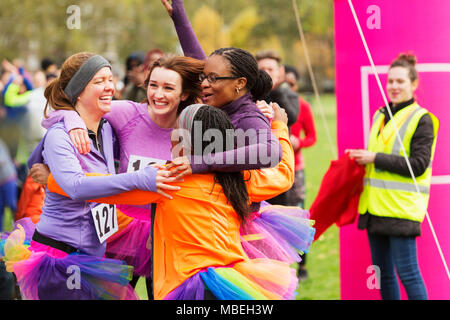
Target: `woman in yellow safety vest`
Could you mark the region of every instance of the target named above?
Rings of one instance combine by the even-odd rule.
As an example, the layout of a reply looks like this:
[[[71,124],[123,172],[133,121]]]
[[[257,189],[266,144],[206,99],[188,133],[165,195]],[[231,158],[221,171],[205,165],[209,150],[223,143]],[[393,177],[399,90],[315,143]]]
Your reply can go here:
[[[366,165],[366,173],[364,181],[364,189],[361,195],[358,210],[360,214],[358,224],[359,230],[367,229],[373,264],[380,268],[380,292],[383,300],[400,300],[400,292],[394,268],[407,292],[409,300],[427,299],[427,293],[417,261],[416,237],[421,235],[421,223],[424,219],[428,204],[431,175],[431,164],[433,159],[439,122],[436,117],[417,103],[413,97],[418,85],[418,75],[415,67],[416,57],[411,54],[400,54],[392,63],[388,71],[387,92],[390,101],[389,105],[394,121],[390,121],[391,117],[386,107],[379,108],[374,116],[367,150],[348,150],[350,156],[360,164]],[[408,159],[417,184],[415,184],[404,155],[405,151]]]

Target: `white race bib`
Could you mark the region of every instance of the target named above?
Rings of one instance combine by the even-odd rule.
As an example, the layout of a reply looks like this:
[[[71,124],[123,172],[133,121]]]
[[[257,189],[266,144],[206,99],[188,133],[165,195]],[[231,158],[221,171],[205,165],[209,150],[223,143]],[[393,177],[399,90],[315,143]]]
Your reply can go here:
[[[111,204],[100,204],[91,210],[96,230],[100,243],[103,243],[105,240],[118,231],[118,226],[117,217],[116,206]]]
[[[160,164],[164,165],[168,161],[159,159],[141,156],[134,155],[130,155],[129,162],[127,170],[128,173],[138,171],[150,165],[155,164]]]

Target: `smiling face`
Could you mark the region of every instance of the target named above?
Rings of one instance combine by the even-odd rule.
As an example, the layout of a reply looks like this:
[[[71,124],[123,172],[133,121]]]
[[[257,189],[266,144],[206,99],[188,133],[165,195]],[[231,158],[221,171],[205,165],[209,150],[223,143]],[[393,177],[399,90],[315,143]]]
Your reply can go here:
[[[417,87],[417,80],[412,82],[411,81],[409,75],[409,69],[402,67],[393,67],[388,71],[387,92],[389,98],[392,103],[397,104],[407,101],[413,98],[414,92]]]
[[[78,104],[81,106],[88,112],[92,114],[96,114],[103,115],[111,110],[111,103],[115,90],[113,79],[113,75],[109,67],[104,67],[98,71],[85,88],[78,98],[77,106]]]
[[[202,90],[202,100],[204,104],[216,107],[221,107],[233,101],[238,97],[236,90],[238,86],[241,90],[245,90],[245,78],[239,78],[235,79],[218,79],[215,83],[211,83],[205,78],[201,84]],[[206,76],[213,74],[217,77],[229,77],[233,76],[232,74],[230,65],[227,59],[219,55],[213,55],[208,58],[205,64],[204,71],[203,71]]]
[[[182,93],[182,78],[178,73],[172,70],[159,67],[155,67],[150,76],[147,93],[147,97],[149,102],[149,106],[152,114],[156,116],[172,116],[176,117],[178,107],[181,101],[186,101],[187,95]]]

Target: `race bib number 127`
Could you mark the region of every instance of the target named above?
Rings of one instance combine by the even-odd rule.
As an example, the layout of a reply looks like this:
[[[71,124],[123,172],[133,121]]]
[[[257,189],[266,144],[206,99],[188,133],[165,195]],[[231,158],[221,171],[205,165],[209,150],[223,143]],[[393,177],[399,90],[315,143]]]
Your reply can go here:
[[[96,230],[100,243],[103,243],[105,240],[118,231],[118,226],[117,217],[116,206],[111,204],[100,204],[91,210]]]

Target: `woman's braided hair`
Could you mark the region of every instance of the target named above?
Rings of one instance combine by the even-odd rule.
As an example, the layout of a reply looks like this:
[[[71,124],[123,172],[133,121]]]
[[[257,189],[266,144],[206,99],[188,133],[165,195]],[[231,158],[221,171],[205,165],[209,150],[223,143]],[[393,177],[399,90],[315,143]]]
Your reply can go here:
[[[213,52],[210,56],[217,55],[223,56],[229,63],[231,68],[231,72],[233,76],[246,78],[247,80],[246,89],[252,94],[254,101],[264,99],[272,89],[272,79],[265,71],[259,70],[257,62],[253,55],[247,51],[239,48],[231,47],[221,48]]]

